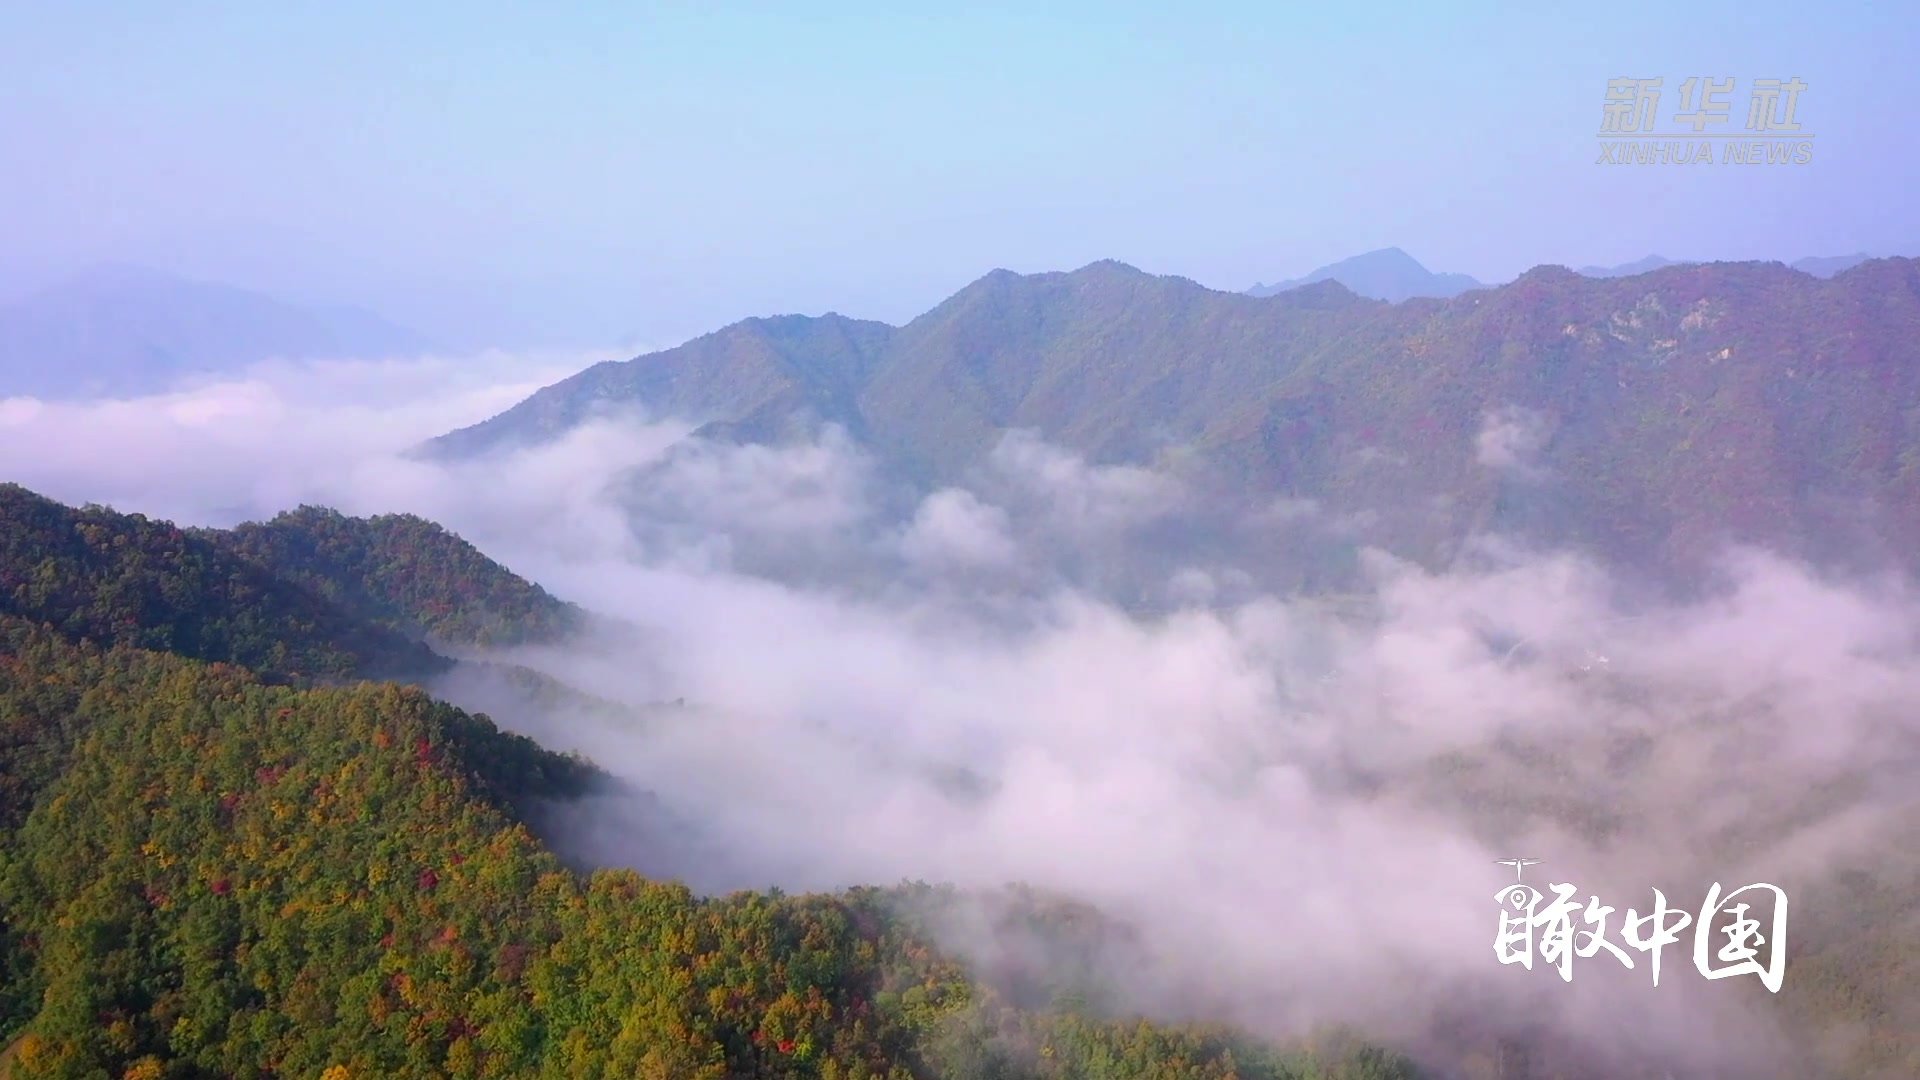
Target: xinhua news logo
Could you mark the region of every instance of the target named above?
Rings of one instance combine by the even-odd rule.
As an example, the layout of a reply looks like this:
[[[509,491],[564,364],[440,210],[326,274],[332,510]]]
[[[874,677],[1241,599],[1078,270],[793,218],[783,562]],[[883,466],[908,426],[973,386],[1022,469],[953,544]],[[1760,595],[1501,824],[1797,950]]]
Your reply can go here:
[[[1744,113],[1735,113],[1736,78],[1689,77],[1679,83],[1663,126],[1661,106],[1666,79],[1622,77],[1608,80],[1602,114],[1597,164],[1745,165],[1805,165],[1812,161],[1815,135],[1803,130],[1795,115],[1807,83],[1799,78],[1755,78],[1747,87]],[[1744,119],[1743,127],[1734,128],[1735,119]]]

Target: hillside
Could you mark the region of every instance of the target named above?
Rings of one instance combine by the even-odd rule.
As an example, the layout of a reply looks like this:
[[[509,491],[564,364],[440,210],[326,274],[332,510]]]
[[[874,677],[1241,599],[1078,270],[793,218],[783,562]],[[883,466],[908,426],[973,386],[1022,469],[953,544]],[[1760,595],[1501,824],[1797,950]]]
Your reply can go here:
[[[11,484],[0,489],[0,613],[48,625],[70,638],[106,646],[124,645],[231,663],[286,677],[406,674],[439,669],[445,663],[428,648],[397,631],[358,617],[207,536],[149,519],[99,508],[71,509]]]
[[[1544,266],[1501,288],[1392,305],[1362,299],[1330,281],[1264,298],[1218,292],[1107,261],[1064,274],[992,273],[898,330],[831,317],[751,320],[665,352],[600,366],[543,390],[497,417],[430,443],[429,453],[464,456],[549,440],[597,410],[622,407],[687,419],[739,438],[773,441],[827,420],[845,427],[890,465],[926,484],[956,482],[978,465],[1006,431],[1024,428],[1100,462],[1148,462],[1182,449],[1191,465],[1247,490],[1316,501],[1332,515],[1376,522],[1370,541],[1432,565],[1446,564],[1469,537],[1489,529],[1586,549],[1618,563],[1681,577],[1728,541],[1760,542],[1812,558],[1917,561],[1913,547],[1882,543],[1920,526],[1920,261],[1871,260],[1824,281],[1774,263],[1674,265],[1633,277],[1595,279]]]
[[[416,676],[445,669],[447,663],[425,640],[472,646],[558,639],[573,623],[577,612],[505,570],[450,533],[416,518],[353,519],[314,507],[232,531],[193,530],[96,507],[75,510],[8,483],[0,491],[0,613],[52,626],[70,638],[106,645],[128,645],[243,666],[283,677]]]
[[[944,901],[921,888],[796,897],[749,893],[710,899],[627,872],[570,872],[529,828],[544,804],[579,796],[602,781],[594,769],[401,685],[275,686],[243,668],[126,643],[173,644],[207,656],[368,660],[327,639],[319,611],[206,536],[103,511],[72,511],[10,488],[2,521],[12,559],[34,551],[31,619],[0,613],[0,1039],[10,1080],[62,1077],[653,1077],[662,1078],[1153,1077],[1390,1080],[1411,1075],[1404,1061],[1341,1039],[1323,1053],[1275,1050],[1219,1028],[1157,1026],[1067,1009],[1019,1006],[939,950],[921,930],[921,917]],[[1051,1001],[1055,978],[1021,992]]]
[[[778,434],[789,420],[796,426],[811,418],[861,429],[857,394],[870,379],[894,330],[889,326],[830,314],[817,318],[790,316],[746,320],[654,356],[649,364],[603,362],[564,381],[565,392],[537,394],[513,410],[513,420],[502,425],[485,424],[450,434],[435,442],[439,451],[451,455],[482,453],[504,441],[533,443],[551,439],[610,408],[645,406],[684,416],[716,421],[746,431],[758,425],[768,434]]]
[[[513,574],[443,527],[411,514],[356,519],[327,508],[307,506],[281,514],[266,523],[247,523],[222,533],[206,533],[223,547],[271,567],[279,576],[350,612],[412,637],[459,646],[502,646],[557,640],[580,625],[581,612]]]

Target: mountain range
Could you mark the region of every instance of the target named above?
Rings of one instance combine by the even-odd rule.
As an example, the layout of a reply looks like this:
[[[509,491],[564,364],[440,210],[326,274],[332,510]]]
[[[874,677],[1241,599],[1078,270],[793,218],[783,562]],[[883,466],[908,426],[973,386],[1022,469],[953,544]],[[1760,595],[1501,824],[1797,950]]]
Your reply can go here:
[[[1250,295],[1263,297],[1323,281],[1337,281],[1359,296],[1396,303],[1418,297],[1446,298],[1492,286],[1465,274],[1431,271],[1400,248],[1392,247],[1364,253],[1321,267],[1303,277],[1271,284],[1257,284],[1245,291]],[[1582,276],[1606,278],[1636,276],[1669,266],[1688,264],[1689,260],[1676,260],[1654,253],[1640,259],[1612,266],[1588,265],[1576,270]],[[1825,279],[1877,256],[1862,253],[1848,255],[1804,257],[1789,264],[1792,269]]]
[[[1819,278],[1829,278],[1875,257],[1864,253],[1857,253],[1848,255],[1805,257],[1790,263],[1790,268]],[[1668,266],[1691,265],[1688,261],[1670,259],[1654,253],[1639,260],[1611,267],[1589,266],[1581,268],[1578,272],[1589,277],[1616,277],[1635,276]]]
[[[367,311],[351,308],[310,308],[234,286],[197,281],[142,267],[111,265],[94,268],[0,306],[0,396],[32,396],[44,399],[136,395],[162,390],[184,376],[232,372],[249,364],[272,359],[374,358],[416,354],[431,347],[423,337]]]
[[[1226,488],[1312,502],[1330,514],[1374,523],[1369,540],[1406,557],[1441,566],[1487,531],[1582,549],[1658,576],[1692,574],[1727,542],[1762,543],[1811,558],[1916,560],[1912,547],[1881,542],[1920,529],[1920,261],[1873,259],[1824,280],[1772,263],[1677,264],[1632,277],[1596,278],[1542,266],[1499,288],[1388,305],[1327,280],[1267,297],[1225,293],[1107,261],[1062,274],[990,273],[902,327],[829,315],[749,319],[665,351],[596,366],[541,391],[496,417],[432,441],[426,454],[462,457],[544,442],[621,405],[694,421],[708,437],[771,443],[837,424],[896,474],[928,487],[962,482],[1010,431],[1026,430],[1099,463],[1160,463]]]
[[[227,374],[267,360],[372,359],[422,354],[436,346],[426,337],[369,311],[346,307],[313,307],[227,284],[196,280],[148,267],[107,263],[92,267],[21,297],[0,303],[0,397],[29,396],[50,400],[142,395],[165,390],[187,378]],[[1362,297],[1396,303],[1420,297],[1447,298],[1490,286],[1467,275],[1429,271],[1400,248],[1383,248],[1332,263],[1298,279],[1253,286],[1247,294],[1262,297],[1326,281],[1335,281]],[[1630,276],[1677,263],[1656,254],[1615,267],[1586,266],[1578,272],[1595,277]],[[1829,277],[1868,259],[1869,255],[1803,258],[1790,265],[1814,276]]]

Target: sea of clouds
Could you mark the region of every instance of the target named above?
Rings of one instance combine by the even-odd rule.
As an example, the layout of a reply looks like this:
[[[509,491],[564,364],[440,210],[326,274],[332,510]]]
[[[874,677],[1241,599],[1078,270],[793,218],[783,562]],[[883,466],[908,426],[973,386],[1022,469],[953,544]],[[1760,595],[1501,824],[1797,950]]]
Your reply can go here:
[[[988,892],[1014,881],[1087,903],[1129,930],[1110,972],[1132,1007],[1288,1034],[1340,1022],[1451,1053],[1483,1034],[1551,1029],[1586,1048],[1734,1076],[1803,1075],[1805,1044],[1782,1033],[1781,1006],[1749,978],[1710,983],[1693,971],[1691,931],[1667,952],[1659,987],[1604,955],[1578,960],[1573,981],[1498,965],[1492,947],[1507,856],[1540,857],[1529,882],[1570,881],[1622,914],[1662,889],[1677,908],[1697,908],[1710,883],[1778,882],[1798,899],[1841,871],[1910,856],[1920,745],[1920,608],[1907,581],[1837,579],[1762,551],[1729,550],[1714,587],[1683,603],[1629,598],[1611,571],[1573,553],[1531,550],[1490,535],[1451,568],[1419,567],[1368,547],[1365,527],[1302,500],[1227,498],[1176,474],[1089,462],[1033,433],[1011,432],[964,484],[928,491],[906,487],[839,431],[777,447],[692,439],[700,418],[608,415],[541,446],[450,464],[408,453],[424,439],[485,418],[605,355],[492,355],[397,362],[274,364],[147,398],[70,403],[0,400],[0,476],[59,499],[217,526],[318,502],[358,514],[411,511],[444,523],[520,574],[624,629],[508,657],[622,709],[538,705],[469,670],[436,688],[558,748],[585,751],[628,787],[555,812],[547,831],[574,857],[679,877],[706,891],[939,881]],[[1497,413],[1480,436],[1486,468],[1524,471],[1538,437],[1525,415]],[[1003,960],[1009,943],[960,919],[947,927],[957,948]],[[1830,927],[1844,917],[1800,904],[1793,918]],[[1339,593],[1300,591],[1338,566]],[[1859,1033],[1821,1032],[1843,1053]]]

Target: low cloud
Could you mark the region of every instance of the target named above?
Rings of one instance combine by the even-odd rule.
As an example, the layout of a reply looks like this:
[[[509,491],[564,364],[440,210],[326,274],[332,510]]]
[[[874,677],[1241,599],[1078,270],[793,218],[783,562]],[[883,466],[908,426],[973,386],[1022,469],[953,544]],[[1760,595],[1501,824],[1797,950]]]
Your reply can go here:
[[[609,356],[605,354],[486,354],[401,361],[274,362],[257,365],[232,378],[193,381],[164,394],[127,399],[45,402],[31,398],[0,399],[0,468],[5,478],[61,499],[109,503],[117,508],[197,521],[222,521],[284,507],[314,491],[361,491],[379,478],[355,475],[361,468],[385,469],[397,455],[420,440],[495,414],[539,388]]]
[[[1013,563],[1018,551],[1011,536],[1008,516],[1003,509],[984,503],[969,490],[943,488],[924,499],[900,542],[908,561],[937,568],[953,565],[999,567]]]
[[[1033,501],[1055,524],[1078,536],[1102,536],[1135,527],[1177,509],[1184,493],[1177,482],[1161,473],[1135,466],[1116,465],[1094,466],[1074,453],[1047,443],[1031,432],[1014,431],[1004,435],[990,455],[983,479],[989,488],[999,487],[1010,498]]]
[[[1476,453],[1478,462],[1488,468],[1528,480],[1544,479],[1545,473],[1537,459],[1549,433],[1547,418],[1536,411],[1517,406],[1507,406],[1486,415],[1476,438]]]

